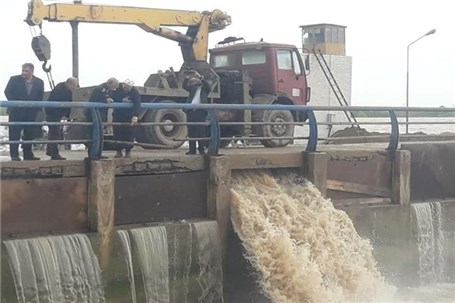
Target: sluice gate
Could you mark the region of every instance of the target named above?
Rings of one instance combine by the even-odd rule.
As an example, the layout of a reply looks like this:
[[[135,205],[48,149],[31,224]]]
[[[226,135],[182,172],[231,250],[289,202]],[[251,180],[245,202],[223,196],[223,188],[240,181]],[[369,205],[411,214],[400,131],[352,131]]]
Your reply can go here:
[[[396,151],[332,147],[316,152],[303,152],[293,148],[266,150],[256,149],[216,156],[191,156],[167,155],[126,159],[49,161],[43,162],[2,162],[1,220],[2,246],[2,302],[17,302],[17,274],[10,265],[12,247],[41,247],[34,243],[20,244],[14,241],[34,241],[39,244],[45,239],[70,235],[86,235],[99,265],[104,299],[108,302],[131,302],[133,292],[138,303],[148,296],[157,295],[164,302],[193,302],[200,299],[206,302],[245,302],[249,299],[261,297],[247,262],[243,259],[241,245],[232,228],[230,217],[231,181],[240,170],[293,172],[309,180],[340,209],[344,210],[351,218],[359,234],[372,242],[375,258],[382,273],[397,285],[414,286],[430,279],[451,282],[455,281],[455,273],[449,270],[455,263],[453,252],[446,248],[455,247],[453,232],[455,228],[455,195],[451,180],[455,179],[455,168],[450,160],[455,150],[455,143],[435,143],[431,144],[405,143]],[[434,231],[431,236],[437,248],[423,260],[419,248],[427,238],[417,224],[417,220]],[[152,275],[157,282],[168,286],[164,292],[156,293],[148,285],[144,275]],[[145,259],[144,249],[163,256],[152,261]],[[427,222],[425,218],[438,217],[437,223]],[[433,267],[421,267],[433,261]],[[416,204],[430,206],[417,209]],[[34,256],[33,250],[28,254]]]

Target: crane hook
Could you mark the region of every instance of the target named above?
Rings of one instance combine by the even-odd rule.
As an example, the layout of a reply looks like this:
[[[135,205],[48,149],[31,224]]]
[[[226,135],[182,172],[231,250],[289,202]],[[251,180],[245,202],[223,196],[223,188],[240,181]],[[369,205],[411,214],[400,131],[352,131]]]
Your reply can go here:
[[[50,63],[48,67],[46,67],[47,61],[48,60],[45,60],[42,65],[42,69],[47,73],[51,72],[51,66]]]

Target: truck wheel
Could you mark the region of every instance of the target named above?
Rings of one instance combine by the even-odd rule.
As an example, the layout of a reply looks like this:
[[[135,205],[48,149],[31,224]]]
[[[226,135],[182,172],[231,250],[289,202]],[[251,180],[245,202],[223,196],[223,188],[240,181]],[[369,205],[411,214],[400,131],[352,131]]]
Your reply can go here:
[[[292,137],[294,134],[294,125],[281,125],[277,124],[275,125],[263,125],[257,126],[255,132],[258,136],[263,137],[272,137],[276,138],[283,137]],[[253,120],[257,122],[293,122],[294,120],[291,112],[287,110],[265,110],[258,116],[257,114],[253,116]],[[260,139],[261,143],[266,147],[282,147],[286,146],[292,142],[292,139]]]
[[[173,122],[186,122],[186,115],[181,109],[161,109],[157,110],[149,110],[144,116],[141,121],[144,122],[170,123],[167,125],[145,126],[139,138],[148,143],[170,146],[168,148],[177,148],[183,145],[184,141],[176,141],[173,139],[180,139],[184,140],[187,136],[187,127],[184,125],[172,125]],[[165,101],[169,103],[175,103],[172,101]]]

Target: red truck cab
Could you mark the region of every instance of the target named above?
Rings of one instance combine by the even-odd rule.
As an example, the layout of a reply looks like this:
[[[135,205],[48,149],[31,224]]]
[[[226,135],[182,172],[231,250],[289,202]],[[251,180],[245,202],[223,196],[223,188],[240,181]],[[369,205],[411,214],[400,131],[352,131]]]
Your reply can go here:
[[[276,96],[276,100],[273,103],[304,105],[309,101],[310,91],[307,84],[306,71],[302,58],[297,48],[293,45],[261,42],[228,44],[230,42],[225,42],[228,38],[210,50],[210,65],[216,72],[234,70],[243,71],[247,71],[252,81],[251,93],[252,97],[259,94],[264,94]]]

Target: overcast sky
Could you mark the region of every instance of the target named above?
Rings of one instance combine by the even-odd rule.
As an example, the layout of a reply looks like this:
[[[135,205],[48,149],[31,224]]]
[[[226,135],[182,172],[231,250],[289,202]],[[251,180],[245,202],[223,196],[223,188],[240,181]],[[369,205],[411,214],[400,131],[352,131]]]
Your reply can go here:
[[[401,0],[362,1],[354,0],[299,1],[291,0],[269,1],[173,0],[95,0],[82,2],[202,11],[218,8],[232,16],[232,25],[210,36],[210,46],[228,36],[244,37],[248,41],[257,41],[262,38],[268,42],[289,43],[301,47],[301,34],[300,25],[319,23],[332,23],[347,26],[346,35],[347,55],[353,57],[352,104],[357,105],[377,105],[404,106],[406,97],[406,46],[433,28],[437,29],[436,34],[424,38],[410,47],[410,88],[409,98],[411,106],[442,106],[453,107],[455,102],[454,86],[455,82],[455,19],[450,1],[444,0],[421,1]],[[133,25],[114,25],[80,24],[80,86],[96,85],[103,82],[112,75],[120,79],[133,78],[139,86],[145,82],[149,74],[172,66],[178,70],[182,62],[181,54],[177,43],[145,32]],[[0,21],[2,40],[0,51],[0,99],[5,100],[3,92],[9,77],[20,73],[22,62],[33,62],[36,67],[35,74],[47,83],[45,74],[41,69],[41,64],[35,56],[30,46],[31,36],[28,25],[23,21],[27,12],[27,0],[1,0]],[[51,63],[55,83],[62,81],[72,74],[71,51],[71,29],[69,23],[52,23],[45,21],[43,25],[43,34],[51,41],[52,49]],[[53,1],[44,1],[47,5]]]

